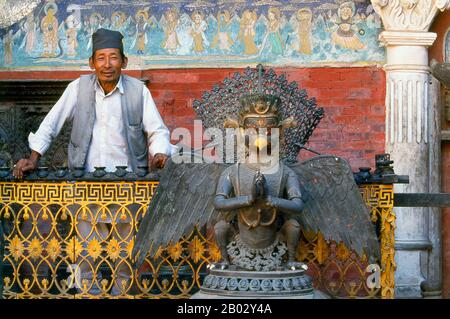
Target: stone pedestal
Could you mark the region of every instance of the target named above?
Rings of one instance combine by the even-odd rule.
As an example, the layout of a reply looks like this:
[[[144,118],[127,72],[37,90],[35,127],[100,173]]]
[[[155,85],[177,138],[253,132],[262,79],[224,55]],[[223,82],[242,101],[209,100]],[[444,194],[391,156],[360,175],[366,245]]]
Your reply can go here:
[[[277,296],[267,297],[263,296],[255,297],[246,297],[228,296],[224,296],[205,293],[200,291],[193,295],[192,295],[191,299],[235,299],[239,300],[246,299],[329,299],[331,298],[322,292],[317,290],[315,290],[311,293],[306,295],[290,296]]]
[[[312,288],[311,278],[305,274],[303,269],[271,271],[252,271],[223,269],[213,268],[205,278],[199,293],[193,294],[192,299],[323,299],[328,297],[324,294]]]

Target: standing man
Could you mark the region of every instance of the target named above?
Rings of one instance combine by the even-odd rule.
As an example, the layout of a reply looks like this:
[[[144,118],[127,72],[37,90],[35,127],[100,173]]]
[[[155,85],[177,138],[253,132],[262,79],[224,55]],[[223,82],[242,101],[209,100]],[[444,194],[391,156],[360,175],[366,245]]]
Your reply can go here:
[[[83,76],[69,84],[62,96],[46,116],[36,133],[29,134],[29,144],[32,151],[30,158],[19,160],[14,169],[13,173],[16,178],[23,178],[24,172],[36,169],[39,159],[49,147],[52,141],[58,134],[66,121],[72,120],[73,124],[68,152],[69,168],[84,167],[88,171],[93,171],[95,167],[106,167],[107,170],[114,171],[117,166],[126,166],[131,170],[136,170],[137,166],[150,166],[162,168],[171,152],[170,134],[163,122],[149,91],[140,80],[121,74],[121,70],[126,68],[128,60],[123,51],[122,36],[120,32],[103,29],[99,29],[92,35],[93,51],[88,63],[95,73]],[[152,162],[147,164],[148,152],[153,158]]]
[[[174,147],[170,143],[170,134],[159,113],[148,89],[140,80],[121,74],[121,70],[126,68],[128,60],[123,51],[122,33],[105,29],[99,29],[92,36],[93,49],[89,64],[94,73],[90,75],[85,75],[70,83],[61,97],[44,119],[36,133],[29,133],[29,144],[32,152],[29,158],[19,160],[14,169],[13,174],[16,178],[23,178],[25,172],[36,169],[40,158],[49,147],[52,141],[58,134],[66,121],[73,120],[73,125],[68,150],[68,160],[69,168],[83,167],[88,171],[94,171],[95,167],[105,167],[107,171],[114,171],[117,166],[126,166],[130,170],[135,171],[139,165],[163,168]],[[133,236],[133,230],[129,218],[123,220],[114,218],[114,214],[105,215],[100,213],[101,207],[90,207],[91,214],[87,217],[80,213],[80,207],[70,207],[77,220],[77,233],[86,244],[95,238],[101,242],[109,236],[111,223],[115,224],[115,231],[110,234],[116,236],[120,244],[126,246]],[[90,280],[88,287],[90,292],[100,289],[99,280],[94,286],[91,269],[89,265],[92,261],[86,262],[88,257],[84,256],[80,264],[82,278]],[[120,294],[121,278],[127,280],[131,277],[128,269],[116,270],[117,276],[113,290],[113,294]],[[147,160],[151,154],[152,160]]]

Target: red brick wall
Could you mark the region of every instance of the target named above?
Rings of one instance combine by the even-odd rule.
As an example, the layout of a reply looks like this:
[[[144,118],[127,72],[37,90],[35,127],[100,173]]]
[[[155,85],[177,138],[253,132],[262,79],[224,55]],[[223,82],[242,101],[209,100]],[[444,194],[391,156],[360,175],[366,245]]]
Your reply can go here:
[[[351,68],[275,68],[276,73],[285,72],[289,81],[297,81],[301,87],[306,89],[309,97],[316,97],[318,105],[325,108],[325,117],[315,131],[310,141],[309,147],[322,153],[332,154],[342,156],[348,159],[355,170],[362,166],[374,167],[374,155],[384,152],[385,118],[384,100],[385,96],[385,74],[383,70],[373,67],[355,67]],[[143,71],[126,71],[130,76],[149,79],[149,87],[166,124],[172,129],[178,126],[192,128],[192,122],[195,116],[192,106],[195,99],[201,97],[203,91],[210,90],[214,84],[222,81],[237,71],[241,72],[244,69],[160,69]],[[59,71],[53,72],[35,72],[0,72],[0,80],[15,79],[76,79],[82,72]],[[308,155],[306,151],[301,151],[303,155]]]
[[[385,73],[381,69],[363,67],[359,68],[276,68],[276,73],[285,72],[289,81],[297,81],[301,87],[306,89],[309,97],[316,97],[318,105],[325,108],[325,117],[319,125],[312,137],[309,147],[320,152],[343,156],[349,160],[354,169],[363,166],[374,166],[374,155],[384,152],[385,118]],[[213,85],[232,75],[238,69],[182,69],[180,70],[152,70],[144,71],[143,75],[150,80],[149,86],[158,107],[167,124],[171,128],[178,126],[192,127],[192,121],[195,116],[192,106],[195,99],[200,98],[203,91],[211,89]]]

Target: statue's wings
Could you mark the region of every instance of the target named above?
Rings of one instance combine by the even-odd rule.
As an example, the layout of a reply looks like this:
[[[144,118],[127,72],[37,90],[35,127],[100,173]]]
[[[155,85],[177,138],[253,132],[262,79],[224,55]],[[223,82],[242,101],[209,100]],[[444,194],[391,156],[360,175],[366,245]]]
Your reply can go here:
[[[132,253],[133,259],[137,257],[136,265],[140,267],[148,251],[152,257],[160,245],[165,245],[179,240],[183,235],[187,235],[197,225],[202,226],[218,217],[219,213],[214,211],[214,200],[217,182],[221,174],[227,166],[226,164],[205,163],[197,164],[177,164],[169,160],[162,171],[158,187],[150,202],[147,213],[141,221]]]
[[[350,166],[346,160],[337,157],[322,155],[290,166],[296,173],[301,185],[303,198],[305,202],[305,210],[297,217],[304,229],[316,232],[320,230],[326,240],[342,241],[346,246],[355,250],[361,257],[365,251],[370,260],[380,260],[380,249],[374,226],[370,219],[368,209],[364,202],[357,186]]]

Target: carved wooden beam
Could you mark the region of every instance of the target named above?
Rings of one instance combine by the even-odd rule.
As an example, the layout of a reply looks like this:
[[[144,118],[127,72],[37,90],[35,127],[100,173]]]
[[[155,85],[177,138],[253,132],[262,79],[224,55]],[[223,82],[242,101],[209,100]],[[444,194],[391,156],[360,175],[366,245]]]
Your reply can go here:
[[[3,102],[13,102],[18,105],[48,104],[54,104],[62,94],[70,81],[0,81],[0,100]]]

